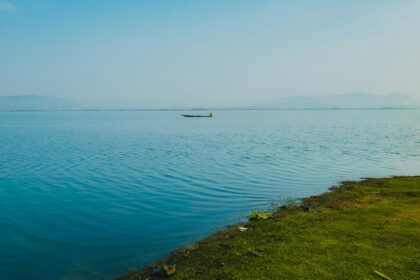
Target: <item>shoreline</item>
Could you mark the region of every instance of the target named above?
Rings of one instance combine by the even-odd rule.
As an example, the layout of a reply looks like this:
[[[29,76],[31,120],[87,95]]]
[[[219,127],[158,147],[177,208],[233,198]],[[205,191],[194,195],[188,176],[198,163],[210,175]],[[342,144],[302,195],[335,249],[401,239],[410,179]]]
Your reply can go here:
[[[166,257],[138,270],[116,278],[122,280],[147,279],[335,279],[420,279],[420,211],[420,176],[403,176],[386,178],[366,178],[359,181],[345,181],[336,186],[332,186],[328,192],[282,206],[273,212],[252,212],[249,221],[231,225],[186,247],[175,250]]]
[[[330,108],[266,108],[262,109],[256,108],[187,108],[183,109],[159,108],[154,109],[138,108],[102,108],[94,109],[96,108],[78,109],[0,109],[0,113],[4,113],[33,112],[173,112],[196,111],[402,111],[400,110],[409,111],[415,111],[420,110],[420,107],[392,107],[352,108]]]

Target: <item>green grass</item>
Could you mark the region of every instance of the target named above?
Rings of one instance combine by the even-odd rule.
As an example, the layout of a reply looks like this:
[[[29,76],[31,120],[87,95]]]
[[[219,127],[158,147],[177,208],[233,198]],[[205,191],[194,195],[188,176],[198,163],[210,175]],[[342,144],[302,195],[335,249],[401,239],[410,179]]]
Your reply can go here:
[[[380,179],[365,179],[359,182],[344,182],[322,195],[308,198],[298,203],[289,203],[265,219],[265,212],[255,212],[259,218],[253,218],[248,222],[231,226],[206,238],[187,248],[179,249],[160,262],[145,267],[139,271],[130,273],[120,278],[125,280],[140,279],[158,279],[165,278],[161,268],[163,264],[176,265],[176,271],[170,279],[387,279],[420,279],[420,176],[416,177],[399,177]],[[248,229],[240,232],[239,225]],[[385,276],[378,275],[375,270]]]

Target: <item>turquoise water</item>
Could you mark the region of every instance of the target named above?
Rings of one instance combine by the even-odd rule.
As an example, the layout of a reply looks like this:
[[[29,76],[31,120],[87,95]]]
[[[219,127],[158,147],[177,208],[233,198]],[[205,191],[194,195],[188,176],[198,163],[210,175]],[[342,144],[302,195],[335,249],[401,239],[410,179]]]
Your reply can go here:
[[[176,247],[187,244],[229,223],[238,221],[253,209],[269,207],[272,202],[320,193],[337,181],[367,176],[411,175],[420,173],[420,110],[412,110],[332,111],[217,111],[214,118],[188,119],[179,116],[180,112],[0,112],[0,279],[108,279],[161,257]]]

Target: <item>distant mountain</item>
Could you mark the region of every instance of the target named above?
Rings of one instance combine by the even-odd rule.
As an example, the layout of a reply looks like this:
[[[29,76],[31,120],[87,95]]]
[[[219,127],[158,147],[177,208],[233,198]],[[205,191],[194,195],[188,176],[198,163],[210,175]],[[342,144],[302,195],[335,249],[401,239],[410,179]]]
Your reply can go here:
[[[0,110],[69,110],[78,108],[77,105],[65,99],[61,98],[54,97],[48,96],[26,95],[20,96],[0,96]]]
[[[380,95],[365,93],[350,93],[348,94],[323,96],[319,97],[295,96],[285,97],[276,101],[259,104],[249,108],[262,109],[335,109],[333,108],[342,109],[367,109],[390,108],[416,108],[420,107],[419,102],[415,101],[412,97],[400,94]]]

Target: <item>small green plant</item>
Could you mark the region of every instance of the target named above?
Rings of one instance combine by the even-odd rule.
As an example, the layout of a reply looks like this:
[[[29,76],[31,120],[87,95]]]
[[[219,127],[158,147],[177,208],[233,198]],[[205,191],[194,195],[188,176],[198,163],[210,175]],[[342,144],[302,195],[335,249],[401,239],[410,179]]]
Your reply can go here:
[[[254,211],[250,214],[249,219],[252,220],[266,220],[273,217],[273,212],[265,211]]]

